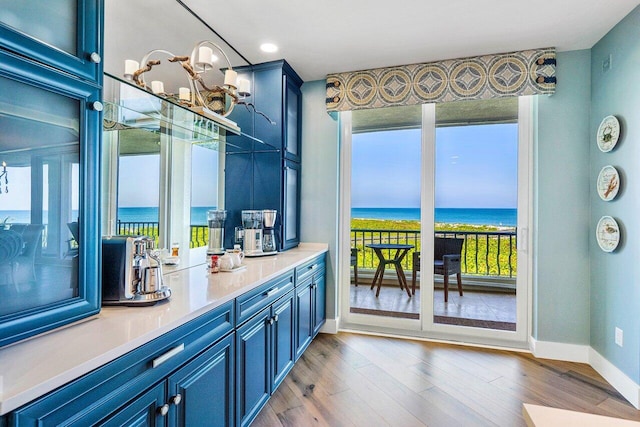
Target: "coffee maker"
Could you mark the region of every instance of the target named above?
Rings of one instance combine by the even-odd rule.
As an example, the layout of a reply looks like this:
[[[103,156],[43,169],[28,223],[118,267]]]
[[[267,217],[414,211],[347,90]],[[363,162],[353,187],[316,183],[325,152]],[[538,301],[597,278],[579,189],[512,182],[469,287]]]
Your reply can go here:
[[[263,210],[263,240],[262,249],[265,254],[275,253],[277,250],[277,244],[275,232],[275,229],[274,229],[277,216],[277,210]]]
[[[226,210],[208,210],[207,214],[209,233],[209,239],[207,253],[209,255],[217,255],[225,253],[224,246],[224,229],[226,217]]]
[[[262,247],[263,239],[263,210],[241,210],[241,216],[243,227],[243,239],[242,239],[245,256],[259,256],[263,254],[263,245]]]
[[[162,300],[169,298],[172,291],[164,285],[162,273],[162,265],[158,252],[154,250],[154,242],[152,238],[142,236],[138,237],[126,236],[111,236],[102,238],[102,305],[111,305],[142,306],[152,305]]]

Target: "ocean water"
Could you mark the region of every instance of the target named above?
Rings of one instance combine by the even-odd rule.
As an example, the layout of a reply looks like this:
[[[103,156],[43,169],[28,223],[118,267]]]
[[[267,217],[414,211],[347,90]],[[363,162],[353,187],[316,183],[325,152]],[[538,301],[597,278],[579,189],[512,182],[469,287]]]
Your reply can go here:
[[[517,209],[461,208],[435,208],[435,222],[441,223],[481,225],[506,226],[516,227]],[[420,208],[351,208],[351,218],[374,219],[415,220],[420,220]]]
[[[158,222],[159,215],[158,214],[158,207],[122,207],[118,209],[118,220],[125,222]],[[216,207],[191,207],[191,225],[207,225],[207,211],[209,210],[216,209]]]

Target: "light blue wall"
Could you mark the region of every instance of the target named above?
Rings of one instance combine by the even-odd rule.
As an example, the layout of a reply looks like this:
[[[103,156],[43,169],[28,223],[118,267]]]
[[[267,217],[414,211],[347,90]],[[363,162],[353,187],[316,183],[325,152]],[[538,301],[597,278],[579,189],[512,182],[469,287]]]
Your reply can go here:
[[[614,165],[621,172],[621,190],[616,199],[610,202],[601,201],[595,192],[591,191],[591,206],[590,229],[592,233],[600,217],[607,214],[616,218],[621,227],[623,240],[617,250],[610,254],[602,252],[596,244],[595,238],[590,238],[591,263],[591,346],[633,380],[639,383],[640,347],[640,280],[640,258],[638,257],[640,230],[640,127],[640,7],[637,7],[592,48],[591,115],[589,144],[591,156],[590,187],[594,189],[596,176],[604,165]],[[621,140],[612,152],[602,153],[597,149],[595,135],[600,122],[606,115],[614,115],[619,118],[622,128]],[[614,344],[614,327],[620,327],[624,333],[624,344],[622,348]],[[612,66],[609,71],[603,73],[602,62],[610,56]]]
[[[305,82],[302,87],[303,101],[302,133],[301,220],[301,241],[306,242],[322,242],[330,244],[327,266],[327,319],[336,318],[337,296],[336,284],[338,255],[338,208],[339,192],[338,188],[339,168],[338,122],[327,114],[325,105],[326,91],[326,81]]]
[[[593,240],[589,222],[590,178],[589,167],[590,62],[590,50],[559,52],[557,56],[557,90],[553,96],[538,96],[538,116],[537,137],[534,150],[534,288],[533,337],[540,341],[580,344],[589,344],[589,242]]]

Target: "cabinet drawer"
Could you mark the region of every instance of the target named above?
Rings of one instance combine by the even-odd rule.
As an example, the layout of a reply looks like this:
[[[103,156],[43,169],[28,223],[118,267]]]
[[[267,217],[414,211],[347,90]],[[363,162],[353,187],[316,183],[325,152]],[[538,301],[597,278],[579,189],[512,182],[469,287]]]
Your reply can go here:
[[[296,278],[296,285],[300,284],[315,273],[325,270],[325,254],[322,255],[299,266],[295,268]]]
[[[104,419],[133,397],[138,395],[165,377],[228,333],[234,328],[234,309],[233,300],[179,327],[41,398],[12,413],[12,424],[17,426],[28,425],[91,425]]]
[[[237,325],[243,323],[265,307],[285,294],[294,287],[294,272],[291,271],[286,274],[270,281],[247,293],[241,296],[236,299],[236,305]]]

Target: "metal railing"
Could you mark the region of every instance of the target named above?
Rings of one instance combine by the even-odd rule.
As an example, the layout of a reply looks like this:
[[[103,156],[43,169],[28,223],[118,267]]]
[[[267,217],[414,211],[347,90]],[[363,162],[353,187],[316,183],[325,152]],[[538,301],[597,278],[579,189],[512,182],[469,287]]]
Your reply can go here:
[[[460,238],[464,239],[462,254],[462,273],[467,275],[515,278],[517,271],[516,231],[438,231],[433,234],[438,237]],[[369,244],[384,243],[397,244],[408,244],[414,246],[403,260],[402,265],[405,270],[412,270],[413,252],[421,250],[421,238],[419,230],[386,230],[364,229],[351,229],[351,247],[358,249],[357,264],[359,268],[374,269],[378,266],[378,260],[373,251],[365,246]],[[391,257],[394,250],[389,250],[386,256]]]
[[[158,244],[159,224],[160,223],[152,221],[123,221],[117,220],[116,233],[119,235],[143,235],[153,237]],[[205,246],[208,244],[208,225],[190,225],[191,233],[190,248]]]

